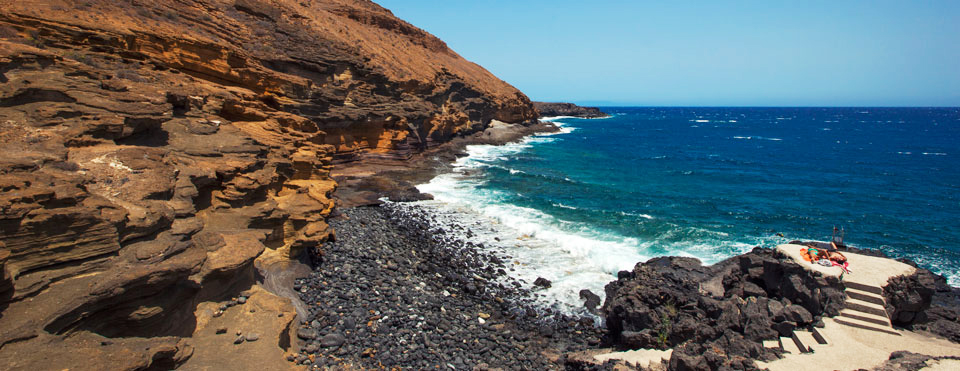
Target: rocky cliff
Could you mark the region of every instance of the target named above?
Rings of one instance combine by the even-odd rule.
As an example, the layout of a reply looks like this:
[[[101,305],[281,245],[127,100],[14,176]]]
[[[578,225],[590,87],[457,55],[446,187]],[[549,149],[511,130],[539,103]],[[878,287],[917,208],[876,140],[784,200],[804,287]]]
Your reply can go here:
[[[569,103],[559,103],[537,102],[532,102],[542,117],[559,116],[569,116],[587,118],[597,118],[608,117],[609,115],[603,112],[599,108],[593,107],[584,107]]]
[[[276,339],[254,343],[273,358],[290,344],[289,333],[296,308],[290,300],[278,298],[288,265],[305,250],[331,238],[334,232],[325,221],[335,206],[331,196],[337,184],[328,176],[334,164],[376,158],[402,159],[456,137],[482,131],[494,120],[516,124],[534,123],[537,113],[526,96],[477,65],[463,59],[437,38],[393,16],[388,10],[365,0],[295,1],[291,0],[53,1],[0,1],[0,251],[0,362],[6,369],[97,368],[124,369],[167,368],[210,354],[206,340],[197,340],[229,317],[232,324],[268,321]],[[235,356],[228,361],[249,368],[258,366]]]

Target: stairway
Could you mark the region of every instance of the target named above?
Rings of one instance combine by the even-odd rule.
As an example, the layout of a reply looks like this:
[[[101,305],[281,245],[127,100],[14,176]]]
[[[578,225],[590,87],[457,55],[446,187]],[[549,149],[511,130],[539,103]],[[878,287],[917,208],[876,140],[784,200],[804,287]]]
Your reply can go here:
[[[881,288],[854,282],[845,282],[846,289],[845,293],[847,297],[845,308],[841,311],[839,316],[833,318],[836,323],[861,329],[900,336],[894,329],[887,315]],[[797,330],[793,331],[790,337],[781,337],[777,340],[768,340],[763,342],[763,347],[774,348],[779,348],[785,352],[794,354],[811,353],[819,346],[828,344],[827,340],[816,327],[811,331]]]
[[[794,354],[809,353],[813,352],[815,347],[828,344],[826,340],[816,327],[812,331],[798,330],[793,331],[790,337],[781,337],[777,340],[772,340],[764,341],[763,346],[770,348],[779,348],[785,352]]]
[[[886,312],[885,305],[885,301],[882,295],[882,290],[880,287],[865,285],[854,282],[845,282],[847,298],[845,308],[841,311],[840,316],[833,318],[838,323],[844,325],[866,330],[880,332],[899,336],[900,334],[894,330]]]

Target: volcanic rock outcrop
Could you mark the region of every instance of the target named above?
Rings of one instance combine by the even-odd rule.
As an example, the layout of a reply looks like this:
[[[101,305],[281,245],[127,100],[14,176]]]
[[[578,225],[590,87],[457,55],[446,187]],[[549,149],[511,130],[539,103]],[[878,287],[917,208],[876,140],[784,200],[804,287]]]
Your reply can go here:
[[[213,303],[253,292],[259,315],[271,316],[281,339],[268,342],[288,346],[296,305],[259,289],[284,286],[268,284],[308,247],[314,247],[334,236],[325,220],[335,206],[331,196],[337,184],[328,176],[334,163],[381,158],[401,159],[454,138],[485,130],[492,120],[521,125],[534,122],[538,113],[522,93],[450,50],[441,40],[399,19],[372,2],[360,0],[306,2],[289,0],[77,1],[0,1],[0,320],[0,363],[7,369],[90,368],[128,369],[171,368],[185,362],[204,341],[193,341],[221,316],[241,316]],[[257,322],[250,312],[243,312],[243,323]]]
[[[890,316],[893,325],[913,330],[927,331],[944,337],[954,342],[960,343],[960,289],[949,286],[945,278],[926,269],[918,268],[915,274],[908,276],[900,276],[891,278],[883,289],[887,312]]]
[[[790,258],[770,249],[756,248],[750,252],[710,266],[702,266],[698,259],[679,257],[656,258],[636,265],[632,272],[620,272],[618,280],[608,284],[605,289],[607,298],[602,308],[613,345],[621,349],[656,348],[662,349],[673,348],[669,369],[755,369],[753,359],[776,359],[780,350],[762,347],[762,341],[786,336],[796,328],[813,326],[824,316],[838,315],[845,300],[842,282],[835,277],[825,277],[805,269]]]
[[[599,108],[593,107],[584,107],[569,103],[559,103],[537,102],[532,102],[542,117],[555,116],[569,116],[585,118],[597,118],[608,117],[609,115],[603,112]]]

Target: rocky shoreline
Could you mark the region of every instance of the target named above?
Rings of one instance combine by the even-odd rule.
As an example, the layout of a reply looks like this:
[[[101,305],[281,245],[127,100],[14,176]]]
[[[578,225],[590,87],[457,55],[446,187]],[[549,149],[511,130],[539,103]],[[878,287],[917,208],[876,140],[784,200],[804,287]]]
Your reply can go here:
[[[637,263],[633,271],[623,271],[606,286],[606,300],[598,311],[599,298],[590,293],[580,295],[603,321],[597,326],[587,312],[574,316],[552,312],[536,301],[529,288],[509,276],[509,256],[499,256],[469,241],[470,230],[443,229],[427,211],[412,204],[376,201],[361,207],[344,208],[342,215],[330,222],[338,238],[321,246],[314,272],[293,287],[310,306],[310,316],[298,332],[299,353],[288,356],[288,361],[322,368],[344,366],[473,369],[574,369],[641,368],[621,360],[596,361],[595,355],[634,349],[670,349],[672,356],[650,367],[669,370],[758,369],[756,361],[773,361],[784,356],[783,350],[764,347],[764,341],[823,326],[824,318],[837,316],[844,305],[844,282],[813,273],[772,248],[760,248],[707,267],[692,258],[664,257]],[[947,286],[943,278],[920,268],[913,276],[892,278],[884,290],[893,323],[901,328],[924,332],[956,342],[960,339],[960,290]],[[502,144],[508,141],[484,140],[484,132],[439,147],[399,167],[386,167],[374,176],[392,179],[413,190],[400,197],[395,182],[384,188],[362,190],[398,202],[430,199],[412,186],[446,170],[468,144]],[[901,351],[879,368],[950,358],[906,354]],[[513,131],[510,140],[555,128],[538,126]],[[847,248],[847,252],[884,257],[878,250]]]
[[[764,347],[763,341],[822,326],[825,318],[837,316],[844,305],[844,283],[836,278],[816,274],[774,249],[760,248],[707,267],[693,258],[661,257],[638,263],[633,271],[623,271],[606,286],[606,300],[598,313],[604,320],[599,327],[592,316],[557,313],[534,299],[536,287],[510,277],[511,259],[469,241],[470,228],[442,227],[428,211],[414,204],[390,202],[376,206],[347,208],[329,223],[337,232],[336,238],[315,250],[314,271],[293,286],[308,307],[308,315],[296,332],[297,352],[286,357],[289,362],[318,369],[347,367],[364,368],[392,367],[470,369],[606,369],[614,367],[636,367],[621,360],[596,361],[597,354],[637,349],[673,349],[669,360],[651,367],[671,370],[758,369],[755,361],[773,361],[784,355],[783,350]],[[956,342],[957,311],[957,289],[944,289],[933,274],[920,268],[914,276],[893,278],[885,290],[891,313],[900,314],[904,321],[893,321],[906,328],[928,331]],[[891,361],[878,367],[948,360],[953,358],[913,355],[891,354]]]
[[[457,137],[405,159],[385,159],[381,158],[341,164],[334,168],[330,175],[338,182],[338,188],[333,195],[340,207],[366,206],[380,204],[381,197],[398,202],[432,199],[431,195],[420,193],[414,185],[425,183],[437,175],[452,169],[452,163],[458,158],[466,155],[465,148],[469,145],[481,144],[500,145],[517,141],[534,134],[555,132],[560,129],[550,122],[540,121],[529,125],[511,124],[495,121],[485,130],[469,135]]]
[[[309,308],[309,315],[296,333],[300,352],[287,357],[289,361],[317,368],[354,367],[364,369],[385,367],[461,369],[562,369],[562,355],[600,345],[601,331],[590,317],[575,317],[538,306],[527,288],[509,277],[510,264],[508,257],[498,256],[458,237],[470,235],[471,230],[449,230],[438,228],[429,214],[419,208],[389,203],[381,206],[349,208],[330,223],[337,231],[337,239],[321,246],[317,252],[314,271],[307,277],[297,280],[294,288]]]
[[[818,277],[805,276],[765,249],[709,267],[675,257],[644,262],[609,285],[603,312],[612,331],[595,326],[594,316],[558,313],[535,302],[536,289],[510,279],[510,260],[469,242],[470,229],[440,229],[430,215],[412,207],[380,202],[429,199],[413,186],[444,172],[469,144],[502,144],[557,127],[537,120],[538,115],[604,116],[598,109],[564,104],[534,105],[523,93],[448,48],[445,43],[370,1],[237,1],[118,2],[95,0],[79,2],[3,2],[0,8],[0,236],[0,369],[275,369],[282,368],[587,369],[615,367],[577,354],[647,346],[677,349],[663,368],[751,368],[753,361],[779,355],[757,347],[756,340],[791,326],[817,326],[817,316],[830,315],[835,293],[824,292]],[[921,271],[884,289],[896,325],[960,340],[959,294],[934,275]],[[581,294],[592,309],[600,304],[598,295]],[[705,285],[721,288],[714,294],[699,291]],[[297,259],[312,256],[311,267]],[[899,363],[920,358],[904,355]]]
[[[584,107],[569,103],[532,102],[542,117],[561,116],[568,116],[584,118],[603,118],[611,116],[594,107]]]

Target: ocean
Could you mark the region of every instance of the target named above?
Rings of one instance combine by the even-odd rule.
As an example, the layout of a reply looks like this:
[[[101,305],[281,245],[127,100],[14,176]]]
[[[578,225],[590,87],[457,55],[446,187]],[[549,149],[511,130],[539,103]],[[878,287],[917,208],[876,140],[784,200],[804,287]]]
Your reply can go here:
[[[571,311],[582,303],[577,292],[585,288],[603,296],[603,287],[621,270],[631,270],[635,264],[656,256],[689,256],[711,264],[759,246],[770,247],[795,239],[829,241],[834,227],[843,228],[847,245],[881,250],[891,256],[909,258],[960,286],[960,108],[648,108],[610,107],[602,109],[613,116],[603,119],[549,118],[563,129],[557,133],[533,136],[504,146],[477,145],[466,148],[469,155],[456,161],[454,170],[417,187],[435,196],[435,200],[418,202],[446,223],[465,225],[475,232],[468,238],[512,258],[513,274],[531,283],[539,276],[552,280],[552,287],[537,294],[544,303]],[[851,267],[853,274],[871,267]]]

